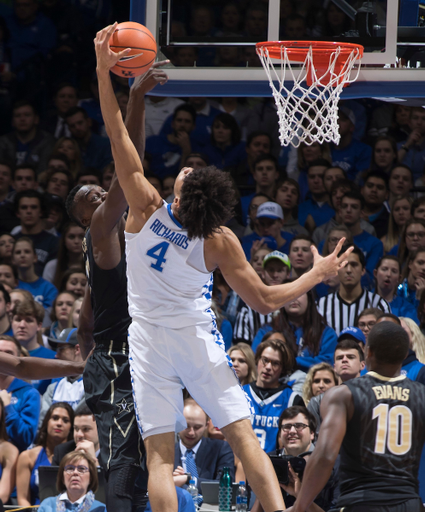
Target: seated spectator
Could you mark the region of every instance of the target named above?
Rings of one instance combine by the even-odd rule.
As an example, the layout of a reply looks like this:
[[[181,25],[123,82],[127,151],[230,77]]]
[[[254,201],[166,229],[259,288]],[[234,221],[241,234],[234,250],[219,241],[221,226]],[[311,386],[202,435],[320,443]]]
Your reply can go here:
[[[74,451],[66,455],[62,460],[58,470],[57,487],[60,494],[55,497],[50,497],[44,500],[39,507],[39,511],[44,512],[59,512],[62,510],[83,510],[89,512],[106,512],[106,508],[104,504],[96,500],[94,494],[98,488],[98,481],[97,468],[93,459],[85,453],[81,451]],[[78,508],[74,507],[77,503]]]
[[[387,302],[378,295],[373,293],[362,287],[361,283],[361,279],[365,272],[365,258],[363,253],[358,247],[354,246],[354,250],[348,257],[346,266],[340,269],[338,273],[340,284],[339,290],[321,298],[318,303],[318,310],[329,326],[333,328],[338,335],[346,327],[354,325],[354,323],[359,311],[369,307],[377,307],[384,312],[391,312],[390,307]]]
[[[57,259],[50,260],[46,265],[43,272],[43,278],[54,284],[57,288],[59,287],[64,273],[68,268],[83,265],[82,244],[84,236],[84,229],[75,222],[68,222],[63,228],[61,237],[59,243],[58,255]]]
[[[39,489],[38,466],[50,466],[53,458],[53,453],[56,446],[72,439],[72,433],[74,414],[72,408],[66,402],[57,402],[50,407],[38,432],[35,447],[27,450],[21,453],[18,459],[17,470],[17,491],[18,505],[24,507],[40,504],[39,493]]]
[[[60,293],[67,291],[71,292],[78,297],[84,297],[85,287],[87,283],[87,278],[82,268],[78,267],[73,267],[66,271],[63,275],[59,289]]]
[[[54,455],[52,461],[52,465],[59,465],[65,455],[75,450],[82,451],[94,459],[97,465],[99,465],[97,459],[99,455],[99,440],[97,427],[94,416],[84,401],[82,401],[75,411],[74,418],[73,439],[61,444],[57,445],[54,450]]]
[[[254,242],[251,251],[251,259],[250,263],[251,265],[262,280],[263,280],[263,267],[262,265],[265,257],[273,251],[263,242],[259,241]]]
[[[288,253],[290,247],[290,243],[293,239],[294,235],[282,230],[283,224],[283,213],[281,208],[276,202],[265,202],[258,207],[256,216],[255,231],[250,235],[243,237],[242,242],[242,247],[248,261],[251,261],[251,249],[255,241],[265,238],[266,243],[271,249],[275,249],[286,254]]]
[[[56,298],[53,303],[52,310],[50,316],[52,323],[49,329],[49,335],[52,340],[57,340],[62,332],[69,327],[69,319],[76,296],[70,292],[61,292]],[[54,346],[51,342],[50,346]]]
[[[34,441],[37,429],[40,407],[40,395],[36,389],[30,383],[5,374],[0,374],[0,397],[3,401],[6,415],[6,429],[9,440],[21,451],[26,450],[30,444]],[[0,352],[10,354],[18,357],[22,356],[20,343],[14,338],[6,335],[0,335]]]
[[[302,398],[306,406],[307,406],[312,397],[320,395],[332,387],[338,385],[338,378],[333,367],[329,364],[324,362],[323,363],[319,363],[311,367],[308,372],[304,385]]]
[[[2,233],[4,234],[0,234],[0,265],[3,263],[11,263],[12,252],[15,240],[11,235],[7,233]]]
[[[387,254],[392,252],[395,247],[399,244],[402,231],[404,226],[411,216],[410,212],[413,199],[408,196],[393,196],[393,198],[390,202],[390,206],[391,210],[388,225],[388,229],[387,233],[384,237],[380,238],[384,245],[384,253]]]
[[[178,106],[184,104],[183,100],[177,98],[156,96],[146,96],[145,100],[146,118],[146,136],[147,138],[153,135],[159,135],[163,128],[164,123],[171,117],[170,125],[171,125],[173,113]],[[167,130],[168,134],[171,130]]]
[[[372,148],[369,146],[353,138],[353,134],[355,129],[356,119],[353,111],[345,106],[341,106],[338,112],[338,120],[340,139],[338,145],[332,144],[332,165],[341,167],[347,174],[347,178],[354,181],[359,173],[369,168],[372,155]]]
[[[57,139],[64,137],[71,137],[71,133],[67,124],[65,116],[70,109],[77,106],[78,100],[76,87],[69,83],[62,83],[57,86],[54,98],[55,112],[50,115],[44,120],[43,127],[46,131],[50,133]]]
[[[246,220],[247,224],[244,232],[244,236],[250,235],[254,232],[258,232],[258,225],[256,216],[258,208],[263,203],[272,201],[270,197],[262,193],[258,193],[253,196],[249,204],[248,209],[248,216]]]
[[[201,495],[201,489],[202,481],[220,480],[222,473],[224,467],[229,467],[232,483],[234,480],[234,456],[229,444],[226,441],[204,437],[204,433],[208,431],[209,418],[200,406],[193,399],[189,398],[184,401],[183,414],[187,424],[187,428],[179,432],[179,440],[175,445],[174,473],[173,473],[175,485],[181,487],[188,483],[188,478],[187,473],[190,473],[192,479],[194,479]]]
[[[57,290],[52,284],[36,274],[35,270],[35,266],[37,262],[37,255],[35,251],[32,239],[25,236],[17,240],[14,246],[12,256],[12,263],[17,267],[19,277],[18,288],[27,290],[31,293],[36,301],[42,305],[45,309],[50,311],[54,300],[57,295]]]
[[[4,202],[7,198],[9,194],[12,181],[12,164],[6,161],[2,162],[4,163],[0,163],[0,204]]]
[[[361,190],[364,201],[362,212],[368,222],[374,226],[378,238],[381,238],[387,234],[388,227],[389,213],[385,203],[386,203],[389,194],[388,187],[388,179],[386,174],[378,171],[371,171],[366,175],[364,185]]]
[[[95,168],[84,168],[77,176],[77,185],[96,185],[100,186],[101,180],[101,176],[99,171]]]
[[[329,199],[328,194],[325,188],[323,178],[325,170],[331,165],[329,161],[322,159],[311,161],[307,170],[307,181],[310,193],[308,198],[298,206],[298,220],[301,225],[307,227],[309,232],[313,232],[315,228],[326,223],[333,217],[335,213],[333,209],[329,204]]]
[[[396,140],[388,136],[378,136],[374,143],[372,150],[372,160],[370,168],[374,171],[377,170],[387,174],[397,165],[397,145]]]
[[[410,253],[415,251],[425,245],[425,219],[419,219],[413,216],[405,222],[400,238],[400,243],[389,252],[390,255],[396,255],[404,268],[406,262],[409,257]]]
[[[330,200],[332,185],[336,182],[342,180],[346,180],[346,173],[342,168],[338,167],[333,167],[331,166],[326,169],[323,175],[323,181],[325,189],[328,194]]]
[[[0,335],[5,335],[12,336],[13,334],[12,328],[10,323],[9,314],[10,316],[11,301],[10,296],[4,285],[0,283]]]
[[[363,332],[365,338],[365,342],[363,344],[362,348],[363,350],[365,345],[370,331],[376,323],[378,319],[382,314],[382,310],[375,307],[366,308],[361,311],[354,324],[357,327]]]
[[[313,264],[313,254],[311,251],[311,246],[313,242],[310,236],[306,235],[297,235],[291,240],[288,254],[291,265],[291,277],[299,277],[310,270]]]
[[[390,171],[389,176],[389,182],[390,200],[395,196],[403,195],[404,196],[408,196],[414,184],[413,180],[413,176],[412,172],[409,167],[401,164],[398,164]],[[419,186],[416,182],[414,186]]]
[[[242,386],[250,383],[256,380],[257,376],[256,370],[255,357],[254,353],[248,344],[241,342],[232,346],[227,352],[232,362],[233,367],[238,378]]]
[[[79,318],[83,300],[83,297],[80,297],[75,300],[70,313],[68,321],[68,327],[74,327],[78,328],[79,326]]]
[[[0,138],[0,159],[5,159],[13,163],[17,166],[24,164],[35,165],[37,174],[46,169],[48,160],[53,148],[55,140],[53,136],[38,128],[39,118],[33,106],[27,100],[23,100],[16,103],[13,108],[12,126],[14,130]],[[29,0],[34,3],[34,0]]]
[[[406,317],[399,317],[402,327],[405,329],[409,336],[410,342],[410,348],[415,354],[418,360],[423,364],[425,364],[425,336],[416,322],[410,318]]]
[[[37,257],[37,261],[35,267],[35,271],[37,275],[41,276],[46,263],[57,256],[58,244],[58,238],[44,229],[44,218],[47,212],[45,203],[40,193],[34,190],[26,190],[15,195],[15,208],[16,214],[21,224],[12,233],[17,240],[23,236],[29,237],[33,242]]]
[[[298,223],[298,206],[300,199],[300,189],[298,183],[294,180],[290,178],[286,178],[277,183],[275,202],[281,206],[284,215],[283,224],[285,231],[295,235],[302,234],[308,235],[308,231]]]
[[[410,133],[406,140],[398,144],[398,161],[403,164],[407,165],[413,172],[414,181],[422,177],[424,165],[425,145],[425,112],[423,108],[419,107],[411,107],[409,122]]]
[[[107,192],[109,191],[111,184],[115,171],[115,165],[113,161],[102,170],[102,174],[101,187]],[[173,192],[173,187],[171,187],[171,191],[168,195]]]
[[[262,449],[268,453],[275,449],[277,435],[279,431],[278,419],[282,411],[293,405],[304,405],[301,396],[294,392],[289,384],[280,384],[280,377],[291,373],[295,365],[295,354],[288,344],[277,340],[268,339],[260,344],[257,349],[255,358],[257,366],[257,380],[243,387],[251,400],[255,412],[251,419],[254,431],[258,438]]]
[[[49,193],[60,197],[64,202],[69,192],[73,187],[73,181],[71,173],[65,169],[59,170],[53,169],[48,171],[46,178],[46,185],[45,190]]]
[[[13,187],[16,193],[20,192],[24,190],[37,190],[38,186],[37,179],[36,169],[34,165],[28,164],[22,164],[14,169],[13,176]]]
[[[34,301],[32,294],[25,290],[15,289],[10,292],[11,302],[11,312],[12,312],[15,306],[19,303],[23,301]]]
[[[60,197],[46,192],[43,196],[46,204],[45,230],[50,233],[56,237],[60,240],[61,235],[62,231],[62,227],[65,219],[67,220],[68,218],[66,214],[65,206],[63,201]]]
[[[397,294],[397,290],[401,277],[401,268],[399,260],[394,256],[384,256],[378,263],[376,268],[374,271],[374,276],[376,280],[376,287],[375,291],[383,298],[387,301],[391,308],[391,312],[397,316],[402,316],[412,318],[418,325],[419,321],[417,315],[416,308],[407,300]]]
[[[212,297],[222,313],[229,321],[233,326],[235,322],[237,314],[243,304],[242,299],[232,290],[223,277],[219,268],[217,268],[214,272],[213,290]]]
[[[70,164],[70,171],[74,179],[75,179],[82,168],[81,153],[78,144],[76,140],[70,137],[61,137],[56,143],[54,147],[54,152],[62,153],[66,155]]]
[[[16,479],[16,465],[19,453],[19,450],[8,440],[8,436],[6,430],[6,413],[4,403],[0,397],[0,505],[3,509],[3,504],[7,503],[15,487]]]
[[[85,109],[80,107],[72,107],[65,115],[66,121],[73,138],[77,141],[81,153],[82,163],[84,167],[92,167],[97,169],[101,169],[110,163],[112,159],[110,144],[108,139],[92,132],[92,120],[89,118]]]
[[[402,273],[402,281],[397,290],[399,296],[405,299],[413,305],[416,310],[419,306],[419,302],[422,293],[425,288],[425,246],[409,253],[406,263]]]
[[[18,271],[15,265],[11,263],[0,263],[0,283],[4,285],[7,290],[11,293],[18,285]]]
[[[266,325],[259,329],[253,341],[253,350],[255,350],[265,333],[273,328],[275,330],[283,333],[286,339],[291,339],[297,345],[297,354],[296,361],[299,369],[306,372],[314,365],[323,362],[331,363],[333,354],[337,341],[337,337],[335,331],[326,325],[325,319],[319,313],[313,295],[312,291],[310,291],[285,305],[280,311],[278,315],[274,315],[271,325]]]

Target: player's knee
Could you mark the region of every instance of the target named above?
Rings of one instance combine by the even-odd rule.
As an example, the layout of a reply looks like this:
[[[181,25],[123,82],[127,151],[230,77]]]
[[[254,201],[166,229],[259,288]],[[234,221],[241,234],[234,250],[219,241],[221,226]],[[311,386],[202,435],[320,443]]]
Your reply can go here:
[[[138,466],[133,465],[129,465],[114,469],[109,470],[107,492],[119,498],[125,499],[126,498],[134,501],[135,495],[139,499],[146,497],[146,479],[143,481],[142,469]]]

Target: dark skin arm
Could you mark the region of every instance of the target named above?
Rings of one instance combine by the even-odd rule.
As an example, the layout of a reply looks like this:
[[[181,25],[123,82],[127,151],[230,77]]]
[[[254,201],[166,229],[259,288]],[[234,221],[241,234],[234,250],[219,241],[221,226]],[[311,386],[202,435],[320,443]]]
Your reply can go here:
[[[91,351],[94,347],[93,333],[94,319],[91,303],[90,290],[87,284],[86,286],[85,293],[82,304],[79,317],[79,326],[77,332],[77,337],[83,359],[86,360]]]
[[[0,373],[16,377],[22,379],[38,380],[56,378],[79,375],[83,373],[85,364],[54,359],[46,359],[34,357],[18,357],[2,352],[0,355]]]
[[[308,461],[303,477],[301,488],[294,506],[290,509],[294,512],[304,512],[308,510],[313,501],[326,484],[329,479],[345,435],[348,421],[352,418],[354,410],[354,406],[351,392],[347,386],[343,385],[329,389],[325,394],[321,404],[321,415],[323,419],[320,430],[320,436],[313,452]]]

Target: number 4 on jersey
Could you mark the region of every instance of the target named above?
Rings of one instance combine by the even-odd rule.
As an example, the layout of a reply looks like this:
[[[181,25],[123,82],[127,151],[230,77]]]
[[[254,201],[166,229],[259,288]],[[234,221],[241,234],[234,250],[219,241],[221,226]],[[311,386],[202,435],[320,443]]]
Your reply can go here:
[[[155,263],[151,263],[151,267],[160,272],[164,271],[163,270],[163,265],[167,262],[165,255],[169,247],[170,243],[165,241],[156,245],[147,251],[147,255],[155,260]]]

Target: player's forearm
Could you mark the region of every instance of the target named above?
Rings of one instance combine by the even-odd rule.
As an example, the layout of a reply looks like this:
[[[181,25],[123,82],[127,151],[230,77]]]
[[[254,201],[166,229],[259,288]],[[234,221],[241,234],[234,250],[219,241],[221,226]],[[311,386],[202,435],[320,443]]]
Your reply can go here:
[[[45,359],[33,357],[18,358],[21,360],[20,361],[16,369],[16,377],[25,379],[36,380],[59,378],[68,376],[81,375],[84,370],[84,363],[78,362],[74,362],[52,359]]]
[[[130,91],[130,95],[127,110],[127,114],[125,124],[129,135],[139,155],[141,161],[143,162],[145,150],[145,105],[144,94],[143,92],[132,88]]]
[[[106,131],[111,141],[128,135],[116,97],[113,89],[109,71],[97,68],[99,94],[99,98],[101,109]]]

